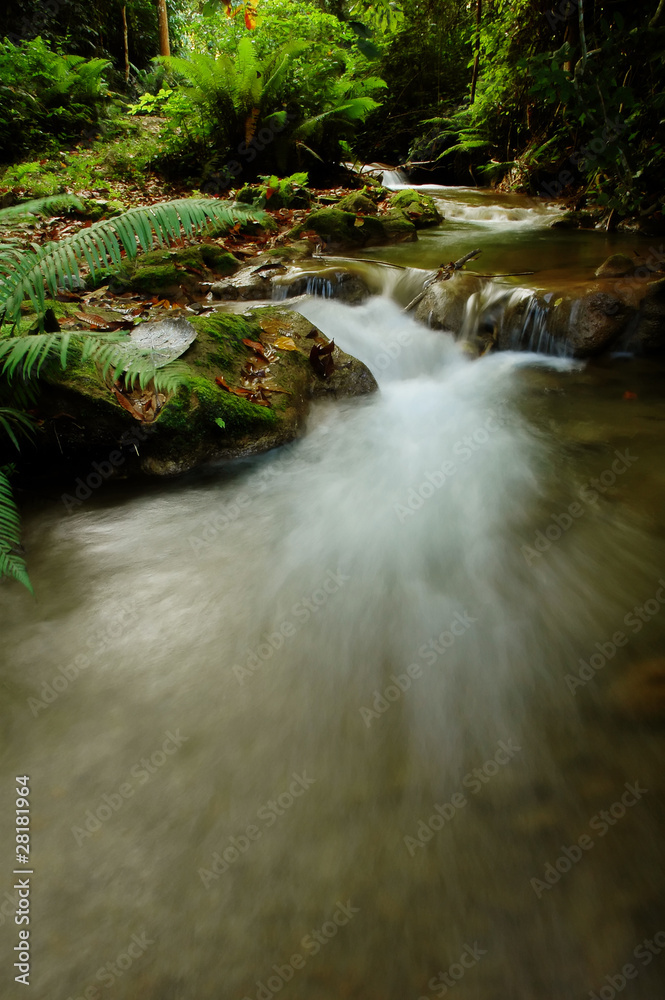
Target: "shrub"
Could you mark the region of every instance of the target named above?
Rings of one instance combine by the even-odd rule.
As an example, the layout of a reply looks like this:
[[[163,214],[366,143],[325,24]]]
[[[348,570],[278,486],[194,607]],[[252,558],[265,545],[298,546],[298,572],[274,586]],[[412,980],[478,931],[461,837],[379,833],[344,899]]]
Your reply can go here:
[[[52,51],[49,45],[39,37],[16,45],[8,41],[0,41],[0,158],[9,163],[32,151],[45,151],[63,142],[72,142],[99,126],[108,99],[104,76],[111,63],[103,59],[86,60],[80,56],[64,55]]]

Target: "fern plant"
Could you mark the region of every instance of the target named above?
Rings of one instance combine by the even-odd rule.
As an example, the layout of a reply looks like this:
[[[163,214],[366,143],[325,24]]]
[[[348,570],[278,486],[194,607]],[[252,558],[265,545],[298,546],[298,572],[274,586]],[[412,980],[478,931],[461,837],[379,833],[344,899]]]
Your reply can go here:
[[[129,258],[135,258],[140,251],[148,251],[156,244],[163,247],[181,238],[183,233],[190,238],[204,231],[212,225],[232,225],[239,221],[260,221],[260,215],[248,209],[235,207],[215,199],[180,199],[147,207],[131,209],[110,220],[103,220],[60,241],[52,242],[24,253],[18,261],[14,252],[0,251],[0,327],[3,322],[15,323],[19,319],[22,301],[28,296],[39,317],[45,312],[45,286],[54,297],[58,286],[71,285],[79,278],[81,265],[87,266],[94,279],[110,264],[120,266],[123,253]]]
[[[262,220],[263,212],[234,206],[212,199],[182,199],[145,208],[132,209],[111,220],[105,220],[60,241],[21,251],[11,242],[0,243],[0,323],[17,323],[26,295],[41,318],[45,311],[45,288],[54,296],[58,286],[79,277],[83,265],[96,277],[109,263],[120,264],[123,254],[130,259],[158,244],[163,247],[183,237],[193,237],[213,225],[233,225],[237,222]],[[57,357],[63,370],[74,348],[81,363],[91,358],[99,363],[103,376],[123,374],[124,385],[146,387],[150,382],[156,390],[172,395],[183,384],[190,369],[178,360],[162,364],[150,349],[138,348],[126,334],[103,332],[63,332],[22,336],[0,335],[0,404],[9,396],[10,406],[0,406],[0,430],[17,450],[20,435],[30,434],[34,424],[23,408],[33,401],[30,382],[39,376],[45,363]],[[9,482],[11,466],[0,467],[0,577],[10,576],[32,590],[24,558],[20,553],[20,520]],[[0,211],[0,224],[12,215],[48,209],[48,199]]]

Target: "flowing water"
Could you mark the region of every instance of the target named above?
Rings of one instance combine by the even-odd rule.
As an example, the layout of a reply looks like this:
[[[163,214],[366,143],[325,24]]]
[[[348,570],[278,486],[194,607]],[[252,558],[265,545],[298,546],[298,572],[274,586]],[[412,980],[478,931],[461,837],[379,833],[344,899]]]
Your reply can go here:
[[[420,327],[386,295],[357,306],[311,297],[296,306],[377,375],[381,391],[371,398],[316,405],[302,440],[264,456],[216,465],[172,482],[107,485],[69,514],[56,493],[31,502],[25,516],[27,554],[36,597],[8,583],[0,588],[3,628],[1,996],[51,1000],[271,1000],[415,1000],[451,995],[457,1000],[579,1000],[589,997],[661,1000],[665,981],[664,730],[665,561],[662,366],[626,357],[588,366],[536,353],[497,353],[472,362],[449,335]],[[14,983],[17,938],[14,842],[15,775],[30,776],[30,987]],[[497,242],[519,245],[504,217],[484,224]],[[401,263],[417,264],[421,243],[398,249]],[[566,234],[572,262],[584,234]],[[444,226],[429,238],[451,244]],[[538,237],[518,218],[527,241]]]

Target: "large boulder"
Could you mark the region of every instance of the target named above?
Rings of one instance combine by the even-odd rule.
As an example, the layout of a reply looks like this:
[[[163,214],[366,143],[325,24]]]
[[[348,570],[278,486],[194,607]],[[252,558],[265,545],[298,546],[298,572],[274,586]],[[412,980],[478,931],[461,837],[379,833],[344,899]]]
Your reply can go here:
[[[324,367],[309,360],[313,346],[324,347],[329,341],[302,316],[284,307],[267,307],[242,315],[215,313],[189,319],[198,334],[179,360],[184,369],[184,383],[170,391],[155,392],[150,384],[144,389],[128,389],[103,372],[93,360],[73,360],[63,372],[55,359],[43,371],[39,412],[42,427],[37,444],[39,463],[53,470],[79,471],[113,453],[122,454],[121,473],[138,472],[161,475],[185,471],[213,458],[258,453],[295,438],[301,431],[312,399],[324,396],[353,396],[372,392],[378,387],[370,371],[359,361],[334,347],[332,369],[324,374]]]
[[[626,332],[635,313],[634,309],[625,303],[615,295],[605,292],[593,291],[572,302],[566,339],[571,352],[577,357],[585,357],[601,353],[613,345],[622,333]]]

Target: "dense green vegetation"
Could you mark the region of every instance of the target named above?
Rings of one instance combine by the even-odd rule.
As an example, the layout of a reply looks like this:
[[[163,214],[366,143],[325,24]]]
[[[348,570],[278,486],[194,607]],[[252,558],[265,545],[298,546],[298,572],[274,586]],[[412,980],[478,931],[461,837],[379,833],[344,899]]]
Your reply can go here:
[[[55,250],[30,249],[0,235],[0,308],[5,340],[27,294],[43,320],[46,290],[73,284],[80,264],[96,267],[153,245],[140,214],[123,213],[127,196],[139,204],[149,181],[166,202],[175,183],[179,195],[227,197],[233,191],[249,205],[308,206],[308,187],[339,180],[343,161],[405,163],[415,180],[491,184],[600,207],[603,225],[629,224],[662,229],[665,101],[665,0],[459,0],[105,0],[9,1],[0,47],[0,209],[23,199],[69,195],[68,204],[97,225],[98,245],[79,235]],[[0,434],[13,448],[28,429],[32,373],[56,346],[65,360],[64,340],[44,333],[28,345],[3,345],[0,358],[15,359],[0,379]],[[0,572],[28,582],[17,548],[18,526],[5,466],[0,471]],[[180,237],[180,224],[165,207],[165,239]],[[21,359],[22,383],[6,379]],[[262,187],[247,187],[261,177]]]

